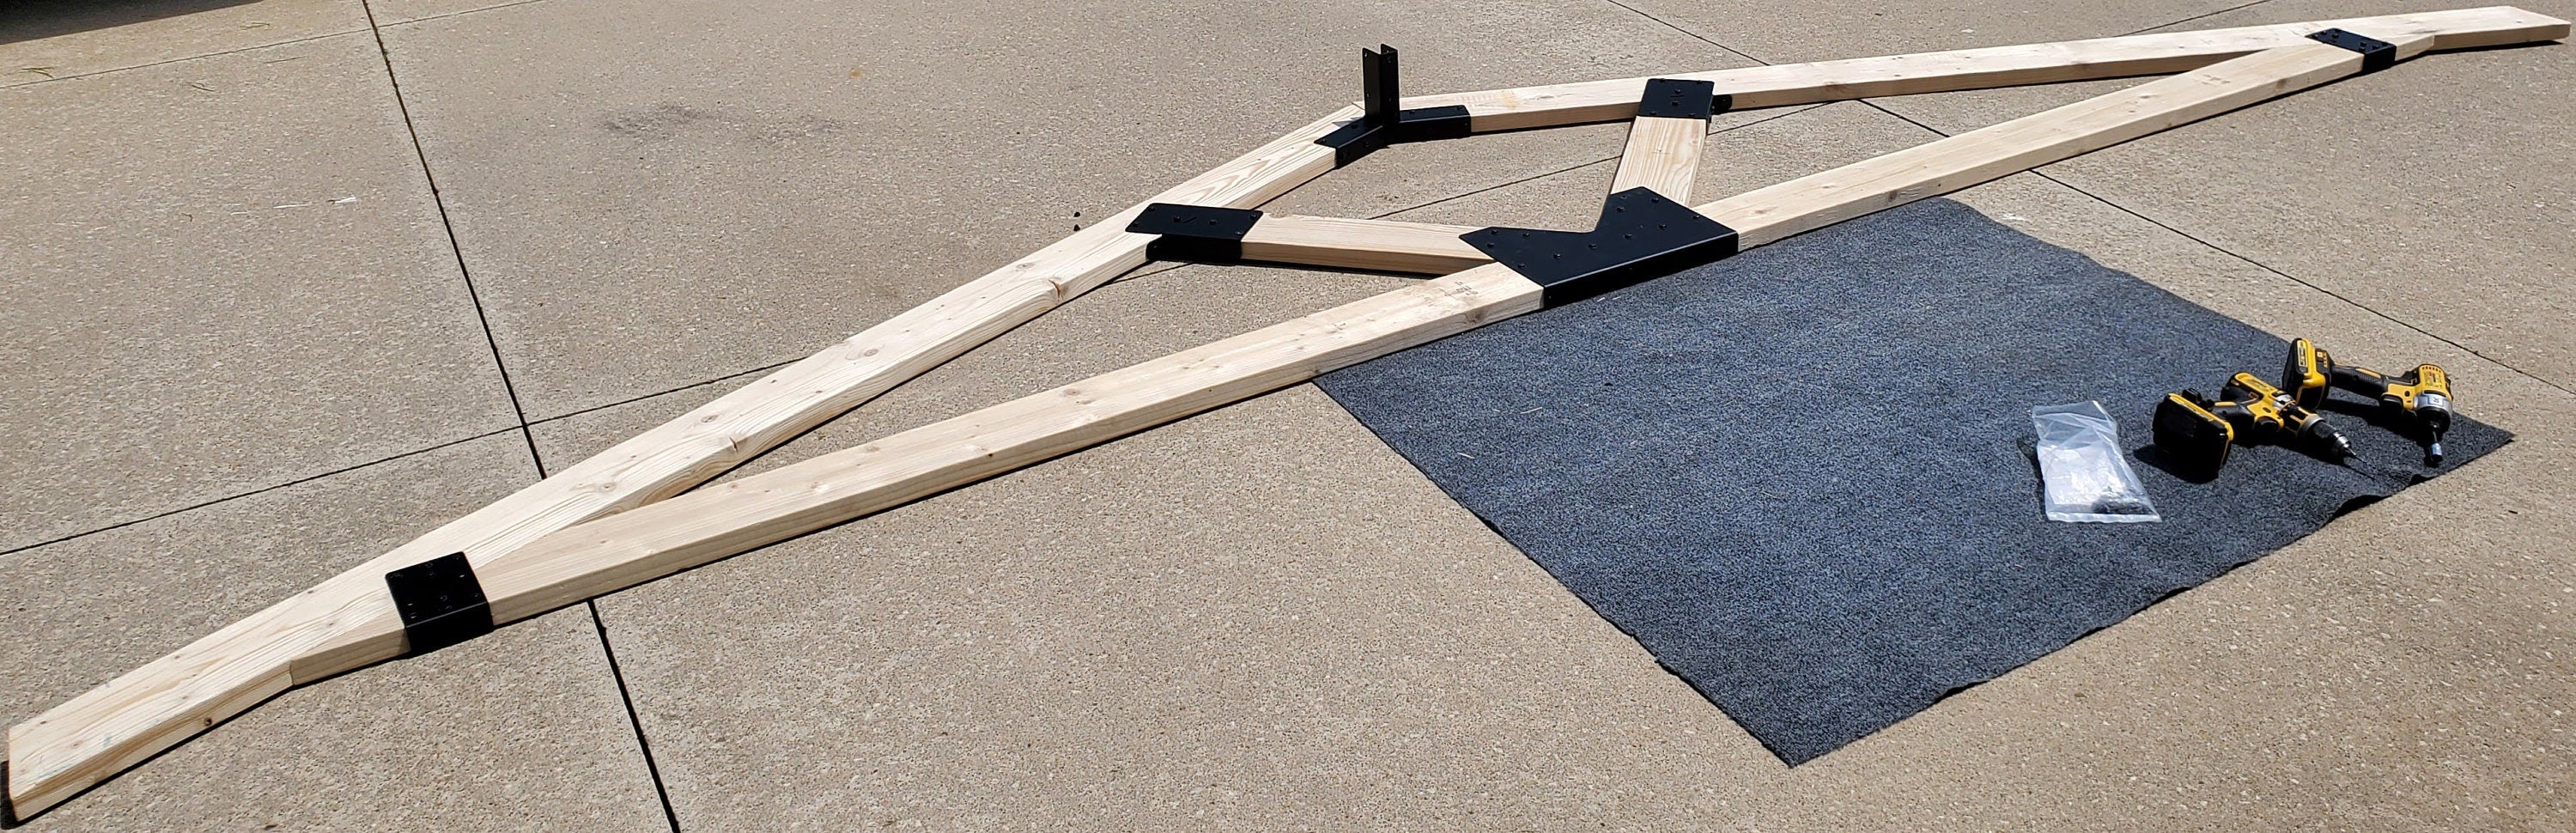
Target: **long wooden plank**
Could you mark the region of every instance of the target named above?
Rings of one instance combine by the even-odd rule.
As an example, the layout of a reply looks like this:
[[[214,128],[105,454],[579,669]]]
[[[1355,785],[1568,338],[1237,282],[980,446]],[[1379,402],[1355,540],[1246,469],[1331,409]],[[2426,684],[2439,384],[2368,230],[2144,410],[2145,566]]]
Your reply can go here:
[[[1783,182],[1698,208],[1703,214],[1740,230],[1741,245],[1756,245],[2096,150],[2357,73],[2363,58],[2356,52],[2304,39],[2300,44],[2280,47],[1842,167]],[[2417,56],[2435,41],[2431,36],[2357,30],[2396,45],[2400,61]]]
[[[340,626],[390,617],[379,578],[384,570],[460,549],[487,560],[555,529],[678,491],[1055,305],[1138,263],[1146,237],[1122,232],[1133,208],[1028,259],[1018,262],[542,483],[75,699],[11,730],[11,800],[16,811],[35,812],[289,686],[384,658],[388,652],[340,631]],[[1156,199],[1236,206],[1258,202],[1320,172],[1329,162],[1315,157],[1311,127]],[[1850,88],[1827,71],[1805,95],[1840,97],[1876,93]],[[2449,20],[2468,36],[2501,39],[2491,18]],[[1952,79],[1961,86],[1991,86],[1991,66],[1959,67]],[[2565,23],[2549,20],[2555,28],[2525,26],[2534,40],[2564,36]],[[1347,110],[1319,123],[1323,130],[1355,114]]]
[[[517,620],[846,521],[1314,377],[1325,372],[1539,309],[1541,288],[1500,264],[1490,264],[1297,319],[555,533],[477,568],[497,619]],[[2362,68],[2359,54],[2309,40],[1702,206],[1698,209],[1736,229],[1744,245],[1758,245],[1841,220],[1943,193],[2354,74]],[[357,637],[384,651],[400,650],[400,622],[383,616]],[[2400,59],[2420,52],[2431,38],[2399,38]]]
[[[1476,227],[1406,222],[1265,214],[1241,239],[1243,257],[1248,260],[1388,272],[1440,275],[1453,273],[1492,260],[1459,238]]]
[[[10,806],[32,813],[277,693],[372,658],[315,654],[333,635],[331,617],[390,614],[382,573],[453,552],[497,554],[583,520],[642,505],[691,488],[1146,261],[1143,249],[1155,237],[1125,232],[1142,203],[549,477],[11,729]],[[1361,113],[1348,106],[1147,201],[1240,207],[1258,205],[1333,168],[1334,153],[1314,141]]]
[[[378,604],[376,578],[387,570],[458,550],[486,558],[573,523],[648,503],[695,485],[1142,262],[1147,236],[1124,233],[1135,207],[1003,268],[350,570],[346,574],[179,650],[10,730],[12,805],[31,813],[293,684],[311,681],[348,662],[334,655],[312,656],[312,612]],[[1359,113],[1347,108],[1153,200],[1241,207],[1259,203],[1330,168],[1330,153],[1311,141]],[[1481,130],[1627,116],[1644,80],[1476,94]],[[1759,69],[1772,101],[1783,103],[1876,94],[1884,88],[1853,84],[1853,61]],[[1954,76],[1894,69],[1902,58],[1868,59],[1878,75],[1905,74],[1909,90],[1993,85],[1997,71],[1991,62],[1949,60]],[[100,748],[81,752],[76,769],[57,768],[44,756],[29,764],[17,739],[85,734]],[[136,712],[184,718],[169,726],[134,732],[116,722]],[[2481,32],[2501,25],[2490,16],[2455,16],[2443,24]],[[1626,96],[1605,110],[1598,99]]]
[[[2569,36],[2569,22],[2508,6],[2488,7],[2120,37],[1659,75],[1654,77],[1712,81],[1718,93],[1731,94],[1738,110],[1852,99],[2176,73],[2296,42],[2323,28],[2340,28],[2409,38],[2431,37],[2431,49],[2462,49],[2556,40]],[[1633,115],[1647,77],[1408,97],[1403,107],[1466,106],[1476,133],[1627,119]]]
[[[1300,381],[1330,370],[1539,308],[1540,288],[1505,267],[1489,264],[844,450],[559,531],[477,566],[496,621],[512,621],[821,528]],[[2303,88],[2357,71],[2360,56],[2321,43],[2277,49],[2098,99],[1711,204],[1701,209],[1737,229],[1749,246],[1845,218],[1958,188],[2132,136]],[[340,638],[326,652],[331,662],[353,664],[394,655],[404,647],[400,621],[379,604],[347,607],[329,617]],[[80,758],[79,737],[53,737],[41,727],[14,738],[26,760]],[[2418,52],[2429,38],[2400,42]]]
[[[1709,124],[1705,118],[1636,117],[1633,123],[1610,187],[1611,194],[1637,187],[1646,187],[1674,201],[1688,204]]]

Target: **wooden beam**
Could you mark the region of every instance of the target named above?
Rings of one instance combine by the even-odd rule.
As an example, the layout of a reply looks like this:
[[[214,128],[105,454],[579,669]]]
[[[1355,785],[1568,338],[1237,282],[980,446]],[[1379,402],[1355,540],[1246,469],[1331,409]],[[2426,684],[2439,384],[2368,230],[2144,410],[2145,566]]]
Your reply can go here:
[[[2431,37],[2431,49],[2452,50],[2556,40],[2569,36],[2569,22],[2508,6],[2489,7],[2010,46],[1660,75],[1655,77],[1712,81],[1718,93],[1731,94],[1739,110],[1865,98],[2176,73],[2296,42],[2321,29],[2334,28],[2405,38]],[[1627,119],[1632,115],[1648,78],[1631,78],[1405,98],[1404,108],[1466,106],[1473,131],[1479,133]]]
[[[1634,121],[1610,188],[1615,193],[1637,187],[1646,187],[1676,202],[1688,203],[1709,125],[1709,120],[1659,117],[1637,117]]]
[[[549,477],[13,728],[10,733],[10,802],[20,813],[37,811],[288,687],[334,673],[301,664],[336,633],[327,625],[333,616],[389,613],[382,573],[454,552],[501,553],[574,523],[645,504],[687,490],[1145,262],[1144,249],[1155,237],[1123,231],[1144,205],[1139,204]],[[1148,200],[1234,207],[1256,206],[1333,168],[1334,152],[1315,141],[1361,113],[1349,106]],[[347,664],[331,658],[321,665],[332,670]]]
[[[21,814],[37,812],[295,684],[305,683],[399,653],[399,627],[384,637],[392,612],[381,574],[455,550],[469,553],[482,570],[581,521],[650,503],[700,482],[1140,263],[1147,236],[1124,233],[1135,207],[798,363],[10,729],[10,807]],[[1332,362],[1419,342],[1460,320],[1479,324],[1522,304],[1502,267],[1484,267],[1412,288],[1416,303],[1336,309],[1329,325],[1377,335],[1326,350]],[[1220,351],[1196,372],[1141,372],[1134,384],[1174,394],[1174,403],[1091,410],[1103,421],[1075,433],[1030,440],[1067,450],[1294,381],[1333,365],[1318,360],[1275,367],[1277,355],[1236,365],[1236,354]],[[1946,59],[1919,77],[1906,66],[1884,64],[1858,75],[1830,64],[1758,68],[1779,75],[1738,95],[1739,107],[2003,84],[2008,73],[2030,73],[2038,58],[2022,55],[2007,64]],[[1235,206],[1256,205],[1330,168],[1332,154],[1312,140],[1358,113],[1349,108],[1160,196],[1155,201]],[[521,577],[510,600],[495,599],[495,609],[524,613],[547,598],[612,581],[641,581],[691,559],[711,559],[756,531],[736,530],[688,551],[601,562],[594,582],[571,581],[558,571],[581,560],[564,542],[498,569]],[[2506,9],[2405,16],[2441,49],[2564,37],[2566,23]],[[1478,129],[1584,121],[1620,106],[1581,101],[1617,92],[1611,87],[1538,93],[1487,107]],[[1760,215],[1726,221],[1740,229],[1783,228],[1837,211],[1840,204],[1785,201],[1742,209]],[[977,464],[961,464],[878,487],[897,498],[926,482],[988,477]],[[778,533],[868,502],[852,497],[839,508],[790,510],[756,534]],[[1244,369],[1271,368],[1192,391],[1207,370]],[[2143,73],[2152,62],[2131,58],[2102,74],[2040,79],[2055,80]],[[1086,406],[1078,386],[1028,400]],[[2346,22],[2344,27],[2389,40],[2410,32]],[[707,493],[749,500],[738,482]],[[2080,49],[2058,60],[2081,63],[2096,56]],[[2204,45],[2195,61],[2215,60],[2217,47]],[[644,518],[676,518],[663,509]]]
[[[1311,378],[1319,374],[1539,309],[1541,287],[1501,264],[1487,264],[801,462],[556,532],[476,568],[497,620],[520,620],[727,556],[795,537]],[[1838,221],[1947,192],[2360,72],[2360,54],[2309,40],[1749,193],[1697,209],[1735,228],[1743,245],[1758,245]],[[349,624],[350,655],[390,656],[403,648],[400,621],[381,616]],[[2423,50],[2430,38],[2395,39],[2401,60]]]
[[[2284,46],[1849,165],[1770,186],[1697,208],[1705,215],[1740,230],[1740,245],[1756,245],[2096,150],[2360,72],[2361,54],[2303,38],[2300,44]],[[2415,57],[2435,41],[2431,36],[2357,30],[2396,45],[2399,61]]]
[[[1504,266],[1489,264],[851,448],[554,532],[475,566],[496,621],[509,622],[802,534],[1306,379],[1327,371],[1539,308],[1540,288]],[[1837,220],[1955,189],[2126,137],[2349,74],[2359,68],[2359,55],[2314,42],[2280,49],[1715,203],[1703,209],[1755,245]],[[259,669],[288,658],[308,676],[338,672],[399,655],[405,649],[401,623],[380,589],[368,599],[306,608],[291,630],[259,629],[263,636],[328,634],[319,645],[308,638],[236,646],[257,656],[206,656],[184,667],[152,666],[150,679],[125,678],[119,702],[75,701],[73,714],[50,713],[12,731],[12,766],[18,806],[37,806],[129,762],[114,750],[144,748],[124,738],[181,736],[198,729],[201,676],[241,663]],[[255,702],[285,687],[276,682],[228,695]]]
[[[1609,193],[1616,194],[1642,186],[1674,202],[1687,204],[1714,109],[1716,94],[1713,83],[1705,81],[1659,78],[1646,82]]]
[[[1459,238],[1476,227],[1389,221],[1279,215],[1264,215],[1241,240],[1243,257],[1247,260],[1398,273],[1446,275],[1492,260]]]

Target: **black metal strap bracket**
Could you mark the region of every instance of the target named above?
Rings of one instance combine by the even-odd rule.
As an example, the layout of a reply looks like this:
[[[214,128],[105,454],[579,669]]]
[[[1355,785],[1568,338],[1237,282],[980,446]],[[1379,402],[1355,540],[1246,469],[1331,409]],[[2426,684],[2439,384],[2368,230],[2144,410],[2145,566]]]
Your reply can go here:
[[[487,600],[466,556],[459,552],[385,573],[385,580],[404,626],[409,655],[425,654],[491,632],[495,625]]]
[[[1714,82],[1657,78],[1647,81],[1636,116],[1640,117],[1675,118],[1706,120],[1732,107],[1731,96],[1714,95]]]
[[[2362,68],[2358,74],[2366,74],[2393,66],[2398,58],[2395,44],[2371,38],[2338,28],[2331,28],[2311,34],[2309,38],[2326,44],[2360,53],[2363,59]]]
[[[1228,263],[1242,261],[1241,241],[1264,214],[1258,210],[1162,203],[1150,203],[1125,230],[1131,233],[1160,235],[1146,245],[1149,260],[1208,263]]]
[[[1462,105],[1401,110],[1397,49],[1383,44],[1376,50],[1362,49],[1364,116],[1318,139],[1316,143],[1336,149],[1335,167],[1345,166],[1371,152],[1392,144],[1464,137],[1472,133],[1469,110]]]
[[[1643,186],[1615,193],[1606,200],[1595,228],[1587,233],[1500,227],[1482,229],[1461,235],[1461,239],[1502,264],[1543,287],[1542,305],[1558,306],[1729,257],[1738,251],[1738,232]]]

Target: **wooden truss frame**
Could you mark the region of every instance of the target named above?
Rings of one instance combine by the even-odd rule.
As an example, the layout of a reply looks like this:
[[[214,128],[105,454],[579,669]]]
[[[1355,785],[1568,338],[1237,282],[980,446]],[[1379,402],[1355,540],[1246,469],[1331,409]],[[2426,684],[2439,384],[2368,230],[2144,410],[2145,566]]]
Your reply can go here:
[[[1515,315],[1900,204],[1945,193],[2438,50],[2486,47],[2564,39],[2569,23],[2507,6],[1724,70],[1676,75],[1432,96],[1393,101],[1391,50],[1368,109],[1348,106],[1154,198],[1156,214],[1201,212],[1237,227],[1198,235],[1130,232],[1150,208],[1141,204],[746,386],[11,728],[8,740],[9,808],[22,815],[44,810],[291,687],[419,651],[737,553],[784,540]],[[681,493],[1160,254],[1204,257],[1210,252],[1245,259],[1445,276],[704,490]],[[1213,211],[1260,205],[1380,142],[1634,119],[1602,228],[1610,230],[1626,206],[1674,212],[1696,235],[1663,251],[1571,278],[1527,263],[1496,263],[1474,239],[1563,233]],[[1711,100],[1746,109],[1908,94],[2173,73],[2169,78],[1687,209]],[[448,583],[451,599],[394,599],[404,578]],[[2362,36],[2336,44],[2325,29]],[[1639,103],[1653,90],[1674,101]]]

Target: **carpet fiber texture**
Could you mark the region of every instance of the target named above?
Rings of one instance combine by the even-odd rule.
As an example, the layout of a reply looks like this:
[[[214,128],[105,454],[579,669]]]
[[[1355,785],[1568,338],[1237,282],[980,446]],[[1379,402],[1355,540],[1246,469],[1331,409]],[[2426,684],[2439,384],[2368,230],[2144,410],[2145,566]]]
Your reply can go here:
[[[2212,392],[2234,370],[2277,376],[2285,341],[1995,222],[1956,202],[1934,199],[1751,251],[1735,259],[1495,325],[1325,376],[1318,384],[1446,490],[1792,765],[1823,755],[2308,534],[2346,510],[2429,477],[2417,445],[2348,393],[2333,409],[2364,460],[2350,469],[2276,447],[2241,448],[2214,481],[2194,484],[2152,465],[2148,417],[2164,392],[2190,387]],[[2119,525],[2051,523],[2042,514],[2029,407],[2093,399],[2119,419],[2125,446],[2163,522]],[[2450,435],[2448,471],[2508,442],[2503,431],[2466,419]],[[2336,356],[2383,370],[2413,366],[2419,356]]]

